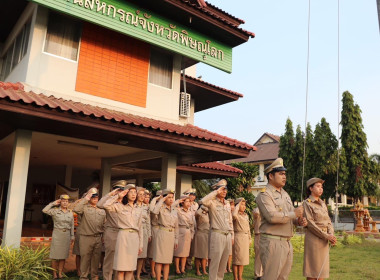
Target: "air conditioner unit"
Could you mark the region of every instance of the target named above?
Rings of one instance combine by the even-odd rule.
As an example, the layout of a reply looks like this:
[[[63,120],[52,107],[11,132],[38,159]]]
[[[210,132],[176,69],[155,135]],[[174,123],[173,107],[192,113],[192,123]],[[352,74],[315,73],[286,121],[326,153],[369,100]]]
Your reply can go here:
[[[190,111],[191,99],[191,95],[187,93],[183,92],[181,92],[180,95],[180,104],[179,113],[180,117],[186,117],[186,118],[190,117]]]

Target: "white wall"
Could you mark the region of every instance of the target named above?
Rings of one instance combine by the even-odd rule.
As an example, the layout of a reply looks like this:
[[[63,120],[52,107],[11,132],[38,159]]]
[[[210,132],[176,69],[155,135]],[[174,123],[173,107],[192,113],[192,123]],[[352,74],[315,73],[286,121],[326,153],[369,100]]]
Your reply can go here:
[[[38,6],[32,26],[30,50],[24,59],[5,80],[12,82],[24,82],[26,91],[32,90],[37,93],[41,93],[75,101],[134,114],[179,124],[189,123],[193,123],[193,116],[187,119],[179,117],[179,102],[181,66],[181,55],[174,54],[173,71],[173,85],[171,90],[148,83],[147,92],[147,102],[145,108],[111,100],[75,91],[78,62],[72,61],[52,55],[43,52],[44,42],[45,39],[49,12],[47,8]]]

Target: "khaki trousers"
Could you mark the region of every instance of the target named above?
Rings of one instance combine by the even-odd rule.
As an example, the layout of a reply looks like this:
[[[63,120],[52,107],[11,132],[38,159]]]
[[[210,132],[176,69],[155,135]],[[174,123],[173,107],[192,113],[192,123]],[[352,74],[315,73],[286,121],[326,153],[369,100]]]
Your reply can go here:
[[[111,228],[106,228],[104,233],[104,237],[105,255],[103,263],[103,279],[106,280],[112,280],[113,270],[113,266],[115,250],[116,242],[119,229]]]
[[[254,241],[255,260],[254,261],[254,276],[257,277],[262,277],[263,273],[262,262],[261,263],[260,252],[260,234],[255,234]]]
[[[81,274],[80,279],[88,280],[88,274],[91,273],[91,280],[98,279],[98,269],[100,261],[102,243],[101,240],[101,236],[91,236],[81,235],[79,243],[81,260],[80,268],[81,270]]]
[[[223,279],[228,260],[230,252],[231,242],[231,234],[226,235],[218,232],[215,232],[211,230],[210,237],[209,260],[210,258],[209,273],[209,280],[219,280]]]
[[[263,276],[260,278],[263,280],[284,280],[288,279],[291,270],[293,259],[293,249],[290,241],[275,239],[266,237],[262,235],[260,237],[260,256],[263,268]]]

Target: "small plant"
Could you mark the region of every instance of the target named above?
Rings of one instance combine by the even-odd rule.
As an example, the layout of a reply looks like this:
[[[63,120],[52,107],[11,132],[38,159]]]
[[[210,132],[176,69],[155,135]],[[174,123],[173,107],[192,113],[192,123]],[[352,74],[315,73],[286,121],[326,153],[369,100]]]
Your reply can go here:
[[[27,280],[50,279],[52,269],[50,265],[49,254],[49,247],[34,249],[27,247],[16,248],[2,247],[0,250],[0,279],[5,280]]]

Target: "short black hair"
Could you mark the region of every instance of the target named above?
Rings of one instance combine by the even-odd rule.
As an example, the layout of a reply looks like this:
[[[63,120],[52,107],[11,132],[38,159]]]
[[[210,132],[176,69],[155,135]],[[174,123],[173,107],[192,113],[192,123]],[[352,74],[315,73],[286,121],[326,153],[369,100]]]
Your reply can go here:
[[[310,188],[314,187],[315,183],[313,184],[308,187],[307,186],[306,192],[307,196],[310,196],[311,194]]]

